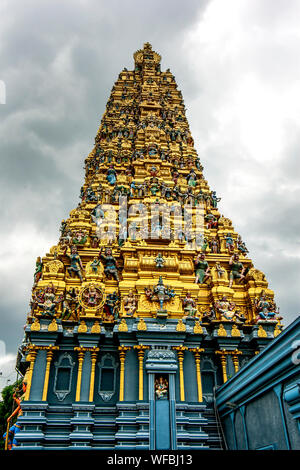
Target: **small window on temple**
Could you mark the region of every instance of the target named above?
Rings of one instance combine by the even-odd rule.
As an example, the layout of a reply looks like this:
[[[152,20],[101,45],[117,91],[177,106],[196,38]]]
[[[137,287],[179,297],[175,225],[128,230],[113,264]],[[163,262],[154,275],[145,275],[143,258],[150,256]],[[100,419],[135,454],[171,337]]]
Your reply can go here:
[[[103,368],[101,372],[101,379],[100,390],[103,391],[113,391],[114,389],[114,370],[112,369],[107,369]]]
[[[62,367],[58,369],[56,387],[56,391],[65,391],[69,390],[70,386],[70,382],[71,372],[70,368],[64,368]]]
[[[102,358],[99,364],[99,381],[98,390],[99,394],[104,401],[108,401],[112,398],[115,393],[116,389],[116,372],[118,365],[115,361],[114,357],[109,354],[105,354]]]

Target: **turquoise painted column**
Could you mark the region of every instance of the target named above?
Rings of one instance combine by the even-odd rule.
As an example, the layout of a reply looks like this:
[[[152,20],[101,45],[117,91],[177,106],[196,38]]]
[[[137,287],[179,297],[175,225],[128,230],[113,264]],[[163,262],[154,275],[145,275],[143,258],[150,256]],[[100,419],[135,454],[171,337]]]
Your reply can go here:
[[[89,401],[89,388],[90,384],[91,366],[91,351],[87,350],[84,358],[82,370],[82,377],[81,386],[80,401],[87,402]]]
[[[37,352],[37,356],[35,362],[34,372],[32,378],[32,385],[31,390],[30,399],[34,401],[41,401],[43,392],[44,383],[44,379],[46,367],[46,357],[47,351],[40,348]]]
[[[148,377],[149,377],[148,381],[149,385],[149,436],[150,440],[149,447],[150,451],[155,449],[155,406],[154,397],[155,399],[154,390],[154,374],[150,373]]]
[[[175,390],[175,375],[173,374],[169,374],[169,383],[170,405],[170,411],[171,433],[171,449],[176,451],[177,447],[176,424],[176,411]]]

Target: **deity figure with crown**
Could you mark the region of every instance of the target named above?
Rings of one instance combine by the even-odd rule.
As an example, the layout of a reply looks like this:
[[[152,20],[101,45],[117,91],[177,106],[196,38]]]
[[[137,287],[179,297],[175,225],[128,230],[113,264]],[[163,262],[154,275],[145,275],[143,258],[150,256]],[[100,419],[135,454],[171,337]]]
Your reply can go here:
[[[133,316],[137,309],[137,301],[136,294],[135,296],[132,289],[130,289],[127,296],[124,299],[124,309],[127,316]]]
[[[256,318],[256,322],[263,321],[275,321],[280,320],[283,318],[279,316],[279,312],[276,309],[276,304],[272,301],[268,299],[264,290],[263,290],[258,300],[256,299],[255,303],[257,314]]]
[[[197,257],[194,264],[195,266],[195,270],[196,276],[195,281],[196,285],[198,283],[202,284],[206,282],[211,276],[210,273],[210,269],[204,253],[200,253]]]
[[[112,250],[109,246],[105,249],[104,256],[102,253],[102,249],[100,250],[99,257],[101,259],[104,264],[104,272],[107,277],[111,277],[117,281],[119,281],[118,271],[117,267],[117,263],[116,259],[113,255]]]
[[[64,254],[69,258],[71,263],[67,270],[71,277],[73,273],[77,276],[78,276],[81,282],[83,281],[83,277],[82,273],[84,269],[82,263],[80,256],[78,255],[77,248],[74,244],[71,248],[71,252],[70,255],[67,251],[67,247]]]
[[[54,315],[55,317],[57,304],[59,304],[63,299],[62,295],[57,298],[55,288],[53,284],[50,284],[44,288],[43,292],[41,292],[39,297],[38,298],[37,306],[39,307],[39,311],[42,315],[43,316],[48,316],[53,317]]]
[[[197,313],[197,306],[195,301],[192,297],[190,292],[187,292],[185,297],[182,302],[184,311],[187,315],[189,317],[195,317]]]
[[[160,400],[163,399],[167,399],[168,397],[168,383],[167,379],[166,379],[161,376],[157,379],[155,381],[155,393],[156,399]]]

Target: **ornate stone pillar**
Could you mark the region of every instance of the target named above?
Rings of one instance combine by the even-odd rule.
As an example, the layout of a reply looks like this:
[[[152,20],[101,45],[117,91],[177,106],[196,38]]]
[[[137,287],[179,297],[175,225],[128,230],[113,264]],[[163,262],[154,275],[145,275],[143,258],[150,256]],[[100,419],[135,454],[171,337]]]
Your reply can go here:
[[[43,392],[42,397],[42,401],[47,401],[48,388],[49,384],[50,368],[54,352],[60,348],[57,346],[49,346],[45,348],[47,350],[46,363],[46,367],[44,381]]]
[[[184,381],[184,374],[183,367],[184,353],[186,349],[187,351],[187,347],[183,346],[180,346],[172,348],[176,350],[177,350],[178,359],[179,365],[179,369],[180,389],[180,401],[185,401]]]
[[[95,367],[99,350],[99,348],[94,347],[91,351],[91,366],[90,381],[89,398],[89,402],[93,402],[94,400],[94,394],[95,374]]]
[[[118,347],[119,351],[120,363],[120,384],[119,401],[124,401],[124,380],[125,366],[125,362],[126,352],[132,348],[128,347],[127,347],[123,345]]]
[[[236,374],[239,370],[239,364],[238,355],[241,355],[242,353],[242,352],[236,349],[236,350],[232,352],[232,360],[234,367],[235,372]]]
[[[81,388],[82,374],[82,370],[85,353],[85,350],[87,349],[80,347],[75,347],[74,350],[78,352],[78,361],[79,365],[78,365],[77,384],[76,389],[75,402],[80,401]]]
[[[139,400],[143,400],[144,399],[143,392],[143,386],[144,370],[143,365],[145,350],[150,348],[148,347],[150,346],[145,346],[141,344],[142,345],[138,345],[134,346],[134,350],[135,348],[138,352],[139,370]]]
[[[223,377],[223,382],[224,384],[227,380],[227,355],[226,357],[227,351],[223,350],[220,351],[215,351],[215,354],[219,355],[220,357],[221,364]]]
[[[34,344],[28,346],[29,353],[26,358],[27,361],[30,361],[30,363],[27,381],[26,390],[24,398],[24,401],[29,400],[30,394],[31,385],[35,361],[37,354],[37,348]]]
[[[200,353],[205,351],[204,350],[203,348],[193,348],[191,349],[190,349],[194,354],[196,366],[197,390],[198,388],[198,401],[201,402],[203,401],[202,388],[201,372],[200,365]]]

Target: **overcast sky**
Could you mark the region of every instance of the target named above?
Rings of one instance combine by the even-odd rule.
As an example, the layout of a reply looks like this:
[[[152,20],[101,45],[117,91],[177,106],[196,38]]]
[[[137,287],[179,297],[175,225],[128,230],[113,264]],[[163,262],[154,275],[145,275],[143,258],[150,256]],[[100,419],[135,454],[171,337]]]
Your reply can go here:
[[[219,206],[221,213],[230,218],[245,242],[256,267],[266,273],[270,288],[275,291],[275,299],[287,325],[299,315],[300,245],[299,199],[300,195],[299,161],[300,143],[300,2],[296,0],[162,0],[109,0],[26,0],[2,0],[0,7],[0,79],[6,84],[6,104],[0,104],[1,205],[0,260],[0,340],[5,342],[7,352],[0,348],[0,370],[5,370],[3,363],[13,357],[22,338],[37,256],[43,256],[58,240],[60,223],[78,203],[79,191],[84,179],[83,162],[90,151],[113,84],[122,68],[133,69],[133,53],[148,41],[162,56],[162,70],[170,68],[183,94],[190,126],[208,183],[221,199]]]

